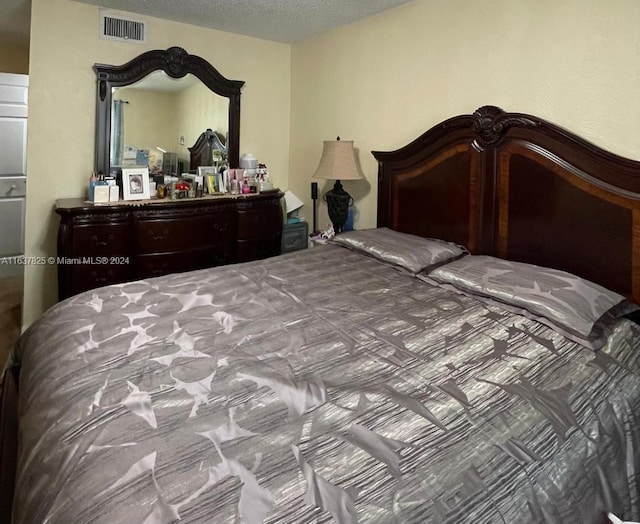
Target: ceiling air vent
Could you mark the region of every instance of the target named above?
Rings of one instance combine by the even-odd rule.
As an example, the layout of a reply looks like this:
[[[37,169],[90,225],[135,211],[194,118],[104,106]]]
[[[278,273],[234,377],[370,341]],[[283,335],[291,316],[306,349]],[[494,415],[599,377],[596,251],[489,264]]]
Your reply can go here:
[[[106,12],[100,12],[100,38],[105,39],[142,43],[146,42],[146,22],[142,20],[138,20]]]

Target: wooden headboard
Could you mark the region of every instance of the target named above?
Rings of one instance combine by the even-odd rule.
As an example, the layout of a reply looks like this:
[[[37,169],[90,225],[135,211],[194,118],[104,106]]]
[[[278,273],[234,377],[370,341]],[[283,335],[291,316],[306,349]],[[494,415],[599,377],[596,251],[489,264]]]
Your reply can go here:
[[[466,246],[473,254],[485,254],[562,269],[591,280],[640,302],[640,163],[612,154],[557,126],[531,115],[506,112],[495,106],[483,106],[472,114],[453,117],[437,125],[406,146],[391,152],[372,152],[379,163],[378,186],[378,224],[403,232],[455,241]]]

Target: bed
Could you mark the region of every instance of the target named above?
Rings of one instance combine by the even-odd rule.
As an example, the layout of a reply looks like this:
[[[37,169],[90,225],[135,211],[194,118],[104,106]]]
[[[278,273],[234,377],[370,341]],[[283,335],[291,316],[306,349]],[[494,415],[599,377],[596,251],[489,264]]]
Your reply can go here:
[[[634,321],[640,296],[640,164],[604,151],[542,119],[486,106],[471,114],[449,118],[398,151],[373,153],[379,162],[378,229],[342,234],[329,244],[269,259],[116,285],[82,293],[57,304],[25,332],[4,375],[1,449],[3,493],[12,492],[12,446],[18,436],[13,522],[250,522],[454,522],[598,522],[607,511],[627,520],[640,519],[640,328]],[[585,280],[588,299],[569,311],[558,304],[560,294],[578,289]],[[530,294],[541,308],[510,302]],[[481,287],[466,286],[478,263]]]

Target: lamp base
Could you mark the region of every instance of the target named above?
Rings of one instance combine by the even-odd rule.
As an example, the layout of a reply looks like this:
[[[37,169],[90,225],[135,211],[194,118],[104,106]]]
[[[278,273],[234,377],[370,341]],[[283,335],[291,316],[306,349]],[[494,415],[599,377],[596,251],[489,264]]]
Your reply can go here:
[[[328,207],[328,213],[336,234],[342,232],[348,216],[348,210],[349,206],[353,205],[353,198],[344,190],[340,181],[336,180],[333,189],[324,194],[324,198]]]

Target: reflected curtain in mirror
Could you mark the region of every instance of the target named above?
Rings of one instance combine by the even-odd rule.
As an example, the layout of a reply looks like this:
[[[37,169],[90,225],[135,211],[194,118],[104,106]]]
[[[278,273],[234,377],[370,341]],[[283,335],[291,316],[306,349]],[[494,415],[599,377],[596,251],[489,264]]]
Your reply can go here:
[[[129,103],[122,100],[114,100],[113,104],[111,125],[110,162],[111,165],[122,165],[124,143],[124,116],[123,105]]]

